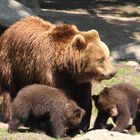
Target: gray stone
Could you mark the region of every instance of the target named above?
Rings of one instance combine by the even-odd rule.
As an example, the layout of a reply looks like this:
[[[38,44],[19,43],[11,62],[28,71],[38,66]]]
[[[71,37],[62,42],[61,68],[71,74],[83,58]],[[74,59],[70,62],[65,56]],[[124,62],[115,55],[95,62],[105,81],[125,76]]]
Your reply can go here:
[[[138,42],[140,41],[136,42],[120,46],[114,47],[111,51],[111,55],[114,59],[119,60],[135,60],[140,62],[140,42]]]
[[[134,61],[128,61],[126,64],[126,65],[131,66],[138,67],[139,65],[139,63]]]
[[[21,18],[27,16],[32,15],[36,15],[31,9],[26,7],[18,2],[14,0],[0,0],[0,21],[2,21],[1,25],[2,24],[6,26],[9,26],[10,25]]]
[[[83,135],[78,135],[74,138],[71,140],[140,140],[140,135],[133,135],[135,136],[131,135],[122,133],[110,131],[103,129],[99,129],[101,130],[96,130],[90,131]]]

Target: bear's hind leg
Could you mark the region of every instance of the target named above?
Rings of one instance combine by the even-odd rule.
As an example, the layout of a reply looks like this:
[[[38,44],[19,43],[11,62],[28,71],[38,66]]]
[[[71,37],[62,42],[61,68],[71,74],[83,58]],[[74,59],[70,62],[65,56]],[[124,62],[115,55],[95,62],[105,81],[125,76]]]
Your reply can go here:
[[[18,127],[20,124],[20,120],[17,118],[13,118],[9,123],[8,133],[12,133],[17,131]]]
[[[4,91],[6,92],[1,93],[3,94],[3,99],[2,108],[3,120],[4,122],[8,122],[10,120],[11,114],[11,99],[10,92]]]

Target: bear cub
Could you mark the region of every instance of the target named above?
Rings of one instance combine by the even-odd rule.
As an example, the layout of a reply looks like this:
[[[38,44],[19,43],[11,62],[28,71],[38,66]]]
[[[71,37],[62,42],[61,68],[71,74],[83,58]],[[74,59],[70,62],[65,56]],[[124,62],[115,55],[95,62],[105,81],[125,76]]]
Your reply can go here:
[[[136,117],[134,121],[135,124],[137,124],[136,127],[137,132],[140,132],[140,98],[138,99],[137,100],[137,113]]]
[[[85,113],[85,111],[79,107],[78,107],[76,103],[70,99],[66,97],[64,92],[58,89],[54,88],[45,85],[33,84],[35,85],[31,85],[27,86],[20,90],[12,105],[12,117],[10,122],[9,123],[9,128],[7,132],[12,133],[17,131],[18,127],[22,122],[26,122],[26,120],[30,128],[35,127],[35,123],[38,123],[34,120],[40,120],[41,122],[41,119],[46,122],[46,126],[50,127],[48,131],[51,131],[51,135],[55,137],[64,137],[68,131],[69,130],[73,129],[78,128]]]
[[[96,107],[98,110],[98,114],[94,125],[94,129],[107,128],[107,121],[109,117],[112,117],[114,121],[116,124],[116,126],[110,130],[121,132],[125,132],[125,129],[130,130],[132,125],[135,125],[137,131],[139,131],[139,127],[138,125],[140,121],[140,118],[136,117],[138,116],[138,101],[137,101],[140,97],[140,92],[138,89],[131,85],[127,83],[120,83],[116,85],[115,85],[112,87],[111,88],[105,87],[102,92],[98,95],[93,95],[93,99]]]

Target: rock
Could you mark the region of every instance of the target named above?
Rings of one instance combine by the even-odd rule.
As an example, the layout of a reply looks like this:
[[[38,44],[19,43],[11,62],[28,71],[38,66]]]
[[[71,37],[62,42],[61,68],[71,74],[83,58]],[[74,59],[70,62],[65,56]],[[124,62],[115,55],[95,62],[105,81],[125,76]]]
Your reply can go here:
[[[6,128],[7,129],[8,128],[8,124],[1,122],[0,123],[0,128]]]
[[[114,59],[119,60],[129,60],[127,59],[132,60],[136,60],[140,62],[140,52],[139,54],[140,50],[140,43],[139,41],[137,42],[131,43],[124,45],[115,47],[112,49],[111,50],[111,55]]]
[[[139,63],[134,61],[129,61],[125,64],[129,66],[138,67],[139,65]]]
[[[31,15],[36,15],[31,9],[26,7],[18,2],[14,0],[0,0],[0,20],[2,23],[0,24],[7,26],[11,25],[13,23],[23,17]]]
[[[99,129],[101,130],[94,130],[90,131],[85,134],[80,136],[81,135],[77,135],[74,139],[73,137],[72,140],[140,140],[140,135],[132,135],[116,132],[110,131],[103,129]]]

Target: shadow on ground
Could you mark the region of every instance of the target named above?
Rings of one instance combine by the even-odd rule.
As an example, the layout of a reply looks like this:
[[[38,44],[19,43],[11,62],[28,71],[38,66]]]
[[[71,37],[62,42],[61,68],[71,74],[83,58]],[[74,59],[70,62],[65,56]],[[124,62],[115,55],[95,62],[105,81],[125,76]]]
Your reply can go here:
[[[107,6],[108,8],[108,13],[109,11],[111,16],[115,9],[109,8],[113,6],[117,7],[125,5],[130,5],[139,6],[140,2],[138,1],[124,1],[122,2],[119,0],[117,2],[109,1],[111,2],[107,1],[98,2],[95,0],[65,0],[61,0],[61,2],[57,0],[51,0],[42,2],[42,0],[40,0],[40,3],[41,7],[46,9],[47,10],[38,15],[50,21],[55,22],[60,22],[62,21],[73,24],[76,24],[80,30],[89,30],[94,28],[95,29],[100,33],[101,37],[101,38],[110,48],[126,44],[140,40],[140,20],[135,20],[128,18],[121,20],[117,18],[102,16],[102,12],[106,12],[103,9],[99,11],[99,8]],[[75,13],[74,14],[75,11],[79,11]]]
[[[92,9],[93,7],[96,8],[104,6],[122,6],[131,4],[138,5],[140,4],[140,1],[138,0],[122,0],[124,1],[120,0],[60,0],[62,1],[58,0],[39,0],[40,6],[43,8],[53,9],[60,10],[72,10],[81,8],[84,9]]]

